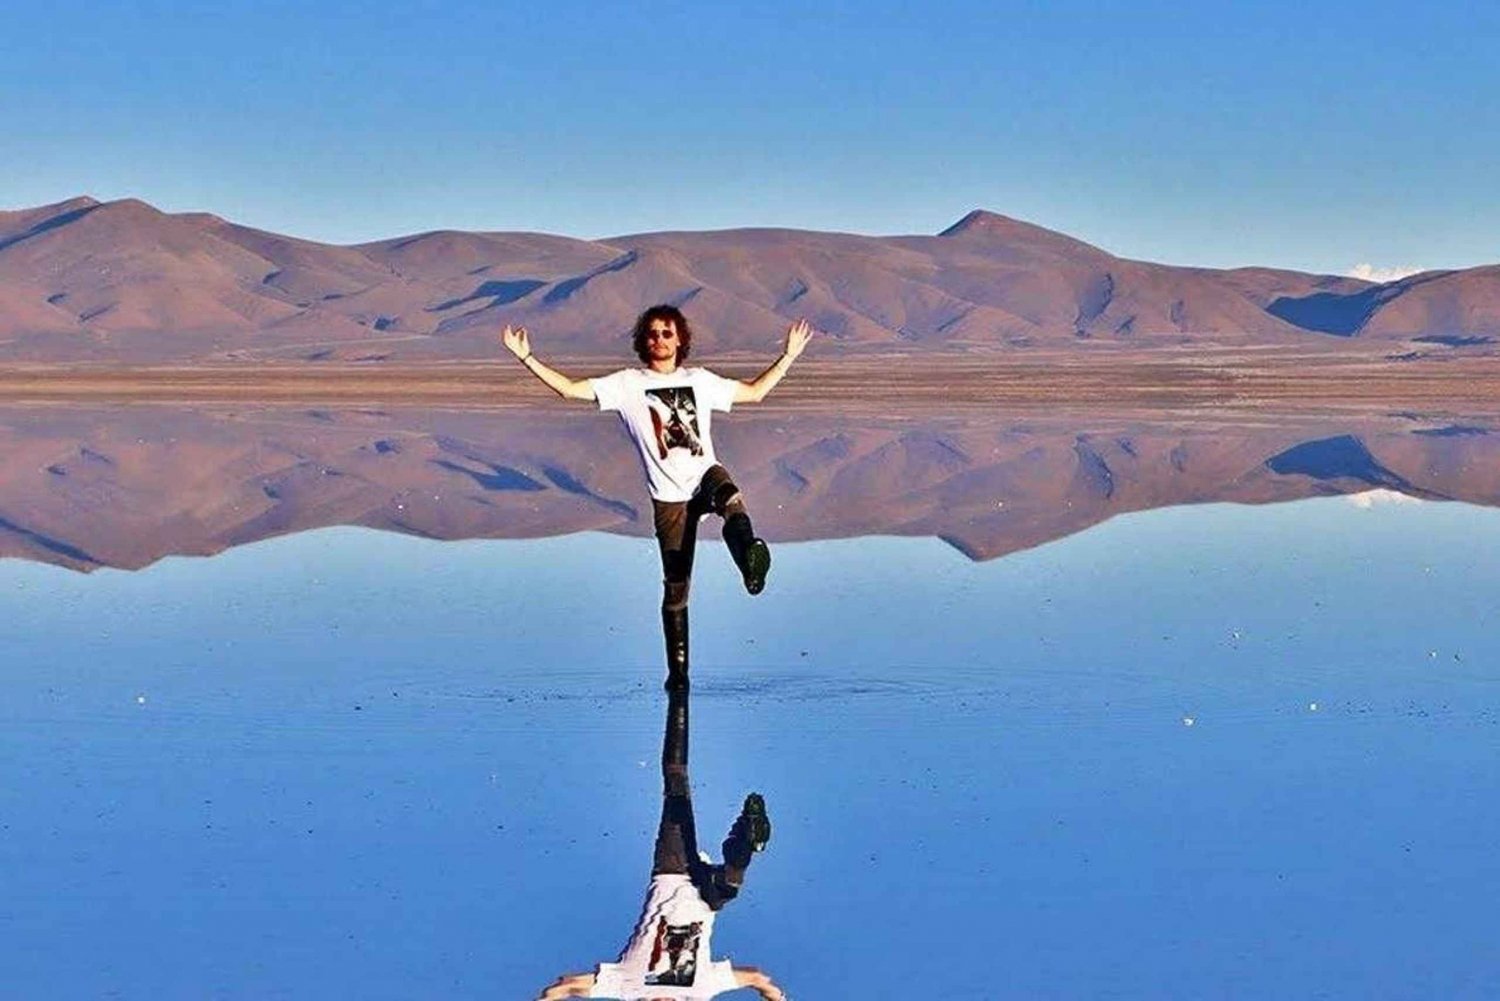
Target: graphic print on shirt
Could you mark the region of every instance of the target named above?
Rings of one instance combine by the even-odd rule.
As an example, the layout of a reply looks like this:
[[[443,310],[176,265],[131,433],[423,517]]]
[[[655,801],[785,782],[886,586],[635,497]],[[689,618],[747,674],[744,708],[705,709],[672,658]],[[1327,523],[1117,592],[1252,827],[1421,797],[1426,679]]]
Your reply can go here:
[[[671,448],[686,448],[696,457],[704,454],[697,419],[697,404],[693,389],[688,387],[646,389],[645,393],[654,431],[658,455],[664,462]]]
[[[699,922],[682,925],[669,925],[665,919],[660,917],[644,983],[649,986],[693,986],[696,976],[696,963],[701,926]]]

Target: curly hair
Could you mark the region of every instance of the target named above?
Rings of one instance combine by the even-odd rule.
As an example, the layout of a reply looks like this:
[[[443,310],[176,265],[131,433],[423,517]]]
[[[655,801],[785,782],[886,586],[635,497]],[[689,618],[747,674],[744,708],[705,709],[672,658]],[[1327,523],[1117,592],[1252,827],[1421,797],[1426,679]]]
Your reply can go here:
[[[678,347],[675,362],[679,364],[685,361],[689,354],[692,340],[692,331],[685,316],[677,307],[667,304],[657,304],[642,312],[635,322],[633,330],[633,346],[636,354],[643,363],[649,364],[651,357],[646,343],[653,321],[670,321],[674,326],[678,336]]]

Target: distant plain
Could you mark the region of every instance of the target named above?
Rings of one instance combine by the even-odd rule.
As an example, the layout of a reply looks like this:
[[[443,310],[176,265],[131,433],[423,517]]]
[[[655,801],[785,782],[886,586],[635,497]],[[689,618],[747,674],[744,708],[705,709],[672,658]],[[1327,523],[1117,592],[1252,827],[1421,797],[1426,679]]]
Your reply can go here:
[[[1107,347],[1094,351],[1030,351],[1012,354],[939,356],[865,355],[803,360],[763,408],[834,413],[890,413],[920,416],[979,409],[1029,407],[1145,412],[1188,408],[1208,415],[1221,410],[1379,410],[1403,406],[1443,406],[1469,413],[1492,412],[1500,399],[1500,356],[1442,357],[1393,362],[1383,351],[1252,349],[1126,351]],[[0,365],[0,399],[9,402],[194,402],[237,401],[413,404],[494,408],[531,407],[552,399],[549,392],[506,357],[488,361],[405,363],[272,362],[126,366],[92,363]],[[632,362],[623,356],[551,359],[555,366],[575,376],[603,373]],[[770,360],[736,355],[705,359],[724,374],[749,378]]]

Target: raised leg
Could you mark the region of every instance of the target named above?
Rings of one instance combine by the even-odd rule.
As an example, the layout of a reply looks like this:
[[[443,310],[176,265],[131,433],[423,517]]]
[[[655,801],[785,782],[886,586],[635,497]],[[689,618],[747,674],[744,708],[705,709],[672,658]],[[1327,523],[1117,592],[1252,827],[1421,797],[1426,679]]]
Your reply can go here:
[[[738,895],[753,854],[763,849],[771,834],[762,797],[750,794],[723,844],[723,864],[706,863],[699,857],[688,769],[689,743],[689,693],[685,690],[669,691],[661,760],[663,787],[663,805],[653,859],[653,874],[687,874],[707,905],[716,911]]]
[[[740,571],[747,591],[754,596],[763,590],[771,561],[769,549],[765,542],[756,536],[740,490],[722,465],[715,465],[706,472],[700,485],[698,495],[709,510],[720,515],[724,520],[722,535],[733,560]]]
[[[754,854],[764,850],[771,837],[771,828],[763,797],[757,793],[750,793],[746,798],[740,815],[731,827],[722,845],[722,881],[737,892],[743,881]]]

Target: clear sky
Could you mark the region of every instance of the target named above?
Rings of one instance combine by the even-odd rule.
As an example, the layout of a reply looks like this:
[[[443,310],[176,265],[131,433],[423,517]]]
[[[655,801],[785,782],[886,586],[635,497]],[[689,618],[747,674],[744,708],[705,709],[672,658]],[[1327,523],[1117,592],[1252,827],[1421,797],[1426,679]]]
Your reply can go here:
[[[651,230],[769,225],[875,233],[935,233],[975,206],[1027,219],[1134,257],[1213,266],[1258,263],[1345,273],[1356,265],[1440,267],[1500,262],[1500,8],[1490,4],[1059,2],[749,4],[560,2],[241,2],[27,0],[0,18],[0,207],[30,206],[76,195],[140,197],[168,210],[208,210],[251,225],[341,243],[440,228],[539,230],[592,238]]]

